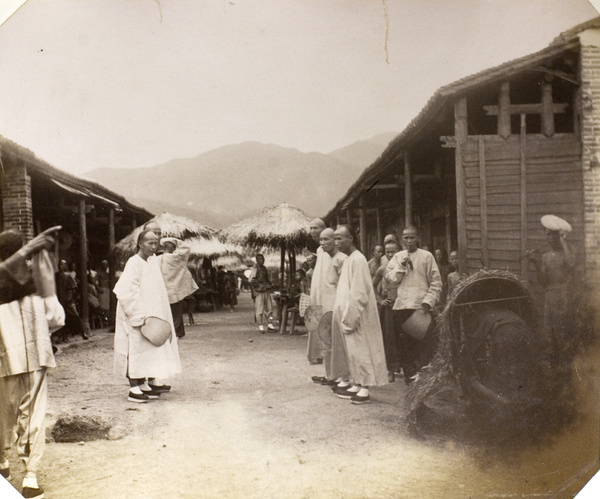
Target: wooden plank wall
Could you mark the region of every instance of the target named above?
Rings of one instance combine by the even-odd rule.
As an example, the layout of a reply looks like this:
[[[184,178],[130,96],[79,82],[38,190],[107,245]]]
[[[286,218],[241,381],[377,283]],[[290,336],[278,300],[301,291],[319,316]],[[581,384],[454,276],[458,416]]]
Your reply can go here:
[[[466,225],[469,273],[486,266],[492,269],[505,269],[520,274],[522,257],[521,240],[521,172],[520,139],[518,135],[513,135],[507,139],[495,136],[469,136],[462,153],[465,176],[466,204]],[[545,214],[554,214],[568,220],[574,229],[569,238],[576,248],[583,248],[583,182],[580,142],[574,134],[556,134],[550,138],[537,134],[526,135],[526,208],[527,240],[524,246],[529,249],[544,249],[545,245],[540,219]],[[534,269],[531,263],[528,267],[528,279],[535,279]],[[488,243],[486,253],[483,243],[486,239]]]

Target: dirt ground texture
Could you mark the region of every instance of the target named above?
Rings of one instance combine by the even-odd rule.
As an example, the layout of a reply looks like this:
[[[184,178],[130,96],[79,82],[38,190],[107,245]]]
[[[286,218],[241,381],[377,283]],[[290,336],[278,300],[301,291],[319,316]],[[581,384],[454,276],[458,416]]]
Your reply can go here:
[[[186,327],[186,337],[179,343],[183,373],[170,380],[172,392],[146,404],[127,403],[128,383],[112,373],[113,335],[104,330],[92,331],[90,342],[76,341],[57,354],[58,367],[50,373],[47,424],[64,415],[99,416],[112,424],[108,439],[75,443],[47,443],[38,479],[48,498],[396,498],[573,497],[597,469],[599,444],[597,396],[585,398],[592,414],[547,447],[532,449],[514,457],[485,463],[471,450],[453,441],[416,439],[410,435],[403,420],[403,380],[371,390],[372,404],[357,406],[335,396],[330,389],[310,382],[311,375],[323,375],[323,366],[309,366],[305,356],[307,337],[259,333],[253,321],[251,298],[243,292],[234,313],[227,310],[195,314],[195,325]],[[598,393],[596,362],[584,358],[577,367],[583,393]],[[11,458],[14,485],[20,488],[23,473],[14,453]]]

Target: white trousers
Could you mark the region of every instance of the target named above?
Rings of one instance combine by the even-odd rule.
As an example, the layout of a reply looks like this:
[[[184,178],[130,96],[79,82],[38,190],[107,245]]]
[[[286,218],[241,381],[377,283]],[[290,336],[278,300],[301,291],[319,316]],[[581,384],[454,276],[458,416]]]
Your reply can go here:
[[[45,418],[47,398],[47,390],[46,367],[30,373],[24,373],[0,378],[0,463],[7,458],[7,453],[14,441],[16,428],[16,439],[18,456],[25,466],[25,472],[36,472],[43,454],[45,442]]]

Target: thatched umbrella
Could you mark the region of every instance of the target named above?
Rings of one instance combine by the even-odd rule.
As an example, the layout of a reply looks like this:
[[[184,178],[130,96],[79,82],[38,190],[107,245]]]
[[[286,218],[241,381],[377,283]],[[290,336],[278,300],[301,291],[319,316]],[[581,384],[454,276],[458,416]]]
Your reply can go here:
[[[197,237],[211,239],[217,237],[217,231],[210,227],[188,218],[171,214],[165,212],[156,216],[150,220],[158,223],[161,228],[163,237],[175,237],[182,240]],[[143,225],[135,229],[128,235],[116,244],[114,249],[116,256],[122,259],[126,259],[135,254],[137,239],[140,233],[143,229]]]
[[[285,276],[285,257],[287,251],[289,259],[289,274],[295,273],[296,259],[296,253],[307,247],[311,241],[309,232],[310,218],[301,210],[285,203],[278,206],[265,208],[249,218],[233,224],[220,233],[230,243],[242,245],[256,251],[280,249],[281,253],[280,265],[281,275]],[[288,284],[292,281],[288,275]]]
[[[218,237],[214,236],[208,237],[196,236],[187,241],[190,245],[190,260],[204,259],[206,258],[215,260],[214,259],[227,256],[236,257],[242,257],[244,252],[242,248],[233,244],[221,241]]]

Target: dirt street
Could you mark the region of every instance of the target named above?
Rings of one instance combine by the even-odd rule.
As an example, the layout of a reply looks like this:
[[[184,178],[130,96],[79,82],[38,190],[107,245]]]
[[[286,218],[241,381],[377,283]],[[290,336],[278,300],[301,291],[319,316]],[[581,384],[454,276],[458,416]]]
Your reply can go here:
[[[433,498],[504,497],[573,497],[598,466],[598,421],[588,419],[549,448],[532,450],[516,459],[485,464],[455,442],[430,442],[411,438],[402,422],[404,381],[373,389],[371,405],[357,406],[334,396],[329,388],[311,383],[310,376],[323,374],[323,366],[309,366],[305,357],[306,337],[258,333],[253,323],[250,296],[243,292],[236,310],[198,314],[179,345],[184,373],[170,380],[174,390],[147,404],[127,403],[128,383],[112,373],[112,335],[104,331],[93,331],[90,342],[77,341],[57,355],[59,367],[51,372],[48,421],[51,425],[60,415],[96,415],[112,423],[109,439],[76,443],[48,443],[38,478],[48,498]],[[12,483],[20,487],[22,475],[14,453],[10,461],[14,470]],[[583,379],[592,379],[592,362],[579,367]]]

